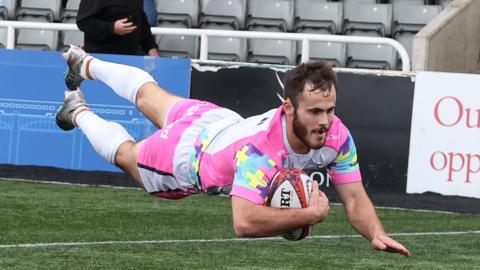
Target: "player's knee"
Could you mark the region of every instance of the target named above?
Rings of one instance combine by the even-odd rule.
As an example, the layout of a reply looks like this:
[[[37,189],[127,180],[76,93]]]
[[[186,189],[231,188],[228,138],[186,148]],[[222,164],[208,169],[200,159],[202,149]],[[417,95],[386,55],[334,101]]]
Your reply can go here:
[[[134,149],[136,143],[132,141],[124,141],[120,146],[117,151],[115,155],[115,164],[120,167],[122,168],[126,168],[130,167],[134,165],[136,166],[136,157]]]

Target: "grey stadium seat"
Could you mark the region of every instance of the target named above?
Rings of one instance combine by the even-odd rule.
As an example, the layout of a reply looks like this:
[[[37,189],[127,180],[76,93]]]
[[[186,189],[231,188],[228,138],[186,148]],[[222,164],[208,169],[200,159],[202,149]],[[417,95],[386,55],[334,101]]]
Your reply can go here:
[[[440,5],[441,5],[443,9],[447,8],[451,3],[452,2],[454,1],[452,0],[440,0]]]
[[[156,40],[159,47],[160,56],[173,57],[177,57],[198,58],[199,41],[198,37],[193,36],[173,35],[157,35]],[[170,24],[167,22],[163,22],[161,27],[176,28],[187,28],[182,25],[177,23]]]
[[[296,0],[295,5],[295,17],[294,32],[301,32],[302,30],[307,28],[318,29],[324,28],[329,29],[331,34],[342,32],[343,24],[343,3],[339,2],[327,2],[324,0]]]
[[[200,13],[199,24],[203,29],[202,24],[231,24],[233,29],[237,30],[245,28],[246,12],[246,7],[247,5],[246,0],[200,0]]]
[[[326,61],[334,67],[346,67],[346,43],[325,42],[315,41],[310,41],[310,60],[317,60],[321,59]],[[328,34],[332,34],[328,30],[324,29],[320,30],[315,30],[307,29],[302,33]],[[299,61],[302,51],[302,43],[298,41],[297,47],[299,51]]]
[[[442,9],[440,5],[402,5],[398,6],[394,13],[394,21],[393,38],[400,42],[406,49],[410,56],[412,53],[412,44],[414,35],[419,31],[427,24],[436,16],[440,13]]]
[[[248,0],[247,14],[248,18],[246,28],[255,27],[256,25],[265,26],[269,26],[281,29],[284,32],[291,31],[293,27],[294,17],[294,0]]]
[[[240,62],[245,62],[247,59],[247,40],[242,38],[226,37],[208,37],[208,59],[213,60],[233,61]],[[230,26],[225,24],[221,25],[210,24],[206,28],[210,29],[229,30],[234,30]]]
[[[200,7],[199,27],[207,29],[232,30],[239,30],[244,28],[246,16],[246,0],[201,0]],[[209,37],[208,48],[208,58],[213,60],[236,61],[246,61],[247,49],[247,43],[246,39],[227,37]]]
[[[84,44],[84,33],[81,31],[61,31],[60,34],[60,42],[61,48],[59,49],[64,49],[68,48],[70,44],[77,45],[81,46],[80,45]],[[75,24],[77,18],[73,17],[63,17],[61,23],[66,23]]]
[[[77,17],[80,1],[81,0],[68,0],[65,8],[61,13],[61,21],[68,20],[71,18],[75,18]]]
[[[249,0],[247,3],[247,14],[248,18],[246,24],[247,30],[252,31],[281,32],[285,32],[292,29],[293,25],[294,11],[294,0]],[[248,39],[248,62],[279,64],[288,64],[293,65],[296,61],[296,41],[280,40],[254,39]]]
[[[0,48],[5,48],[7,45],[7,28],[1,27],[0,28]],[[1,20],[3,20],[2,18]]]
[[[39,50],[57,50],[58,44],[58,30],[48,30],[26,29],[20,29],[17,31],[16,44],[16,49]],[[44,17],[35,15],[31,16],[27,14],[22,14],[24,15],[18,17],[18,20],[31,21],[46,22],[50,22]]]
[[[383,36],[391,34],[392,21],[392,4],[356,4],[355,6],[345,10],[344,15],[344,34],[348,34],[349,31],[361,30],[368,31],[374,31],[378,32],[378,36]]]
[[[169,24],[175,23],[178,24],[183,24],[186,28],[195,27],[198,25],[199,5],[199,0],[170,0],[166,1],[160,0],[155,1],[158,14],[157,19],[158,27],[166,27],[161,24],[165,22]]]
[[[60,17],[60,13],[62,5],[62,0],[22,0],[18,9],[17,10],[17,19],[20,14],[24,14],[28,9],[27,13],[30,14],[36,13],[37,14],[47,14],[49,9],[53,17],[51,21],[58,21]]]
[[[395,49],[390,46],[385,45],[363,44],[347,44],[347,67],[356,68],[388,69],[397,69],[397,58]],[[373,34],[372,32],[360,32],[353,33],[357,36],[369,36]]]
[[[340,2],[343,2],[344,7],[344,11],[348,11],[350,12],[355,9],[355,7],[359,4],[374,4],[378,2],[375,0],[344,0]]]
[[[0,6],[0,20],[7,20],[8,18],[8,12],[7,8],[3,7],[5,6]]]
[[[288,65],[292,65],[296,63],[296,43],[295,41],[275,39],[252,39],[248,41],[248,62],[259,63],[279,64]],[[264,31],[278,32],[280,30],[274,31],[274,28],[267,28],[257,27],[256,29],[259,31]]]
[[[391,0],[391,2],[393,6],[394,12],[397,7],[407,5],[424,5],[425,1],[423,0]]]
[[[8,14],[7,18],[11,20],[15,18],[17,6],[17,0],[3,0],[3,5],[7,10],[7,14]]]

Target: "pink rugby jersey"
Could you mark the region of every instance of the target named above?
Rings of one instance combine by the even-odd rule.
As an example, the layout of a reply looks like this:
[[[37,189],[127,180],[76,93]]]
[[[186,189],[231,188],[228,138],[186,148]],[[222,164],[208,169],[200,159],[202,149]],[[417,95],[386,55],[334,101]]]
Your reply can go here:
[[[257,204],[264,204],[268,195],[269,184],[276,171],[284,167],[291,167],[302,169],[329,168],[334,184],[342,184],[361,181],[361,176],[357,159],[356,147],[349,131],[336,115],[326,137],[325,145],[321,149],[312,150],[306,154],[296,154],[291,148],[286,138],[286,129],[285,118],[282,105],[263,114],[238,121],[225,128],[212,124],[203,130],[197,140],[190,161],[190,175],[193,185],[208,191],[208,187],[219,186],[232,186],[230,195],[242,197]]]

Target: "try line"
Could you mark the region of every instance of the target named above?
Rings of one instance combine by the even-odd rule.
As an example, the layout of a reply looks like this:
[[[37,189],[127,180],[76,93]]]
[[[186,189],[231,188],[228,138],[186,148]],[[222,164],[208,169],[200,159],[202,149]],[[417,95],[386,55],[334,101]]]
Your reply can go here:
[[[280,240],[283,238],[280,237],[269,237],[265,238],[241,238],[219,239],[201,239],[169,240],[150,240],[128,241],[108,241],[86,242],[75,242],[53,243],[32,243],[20,244],[0,245],[0,249],[19,248],[32,248],[65,247],[96,246],[94,245],[133,245],[156,244],[177,244],[200,243],[211,243],[234,242],[261,241]],[[480,234],[480,231],[453,231],[449,232],[423,232],[401,233],[392,233],[388,235],[392,236],[450,236],[465,235]],[[354,238],[361,238],[361,235],[326,235],[322,236],[312,236],[306,239],[331,239]]]

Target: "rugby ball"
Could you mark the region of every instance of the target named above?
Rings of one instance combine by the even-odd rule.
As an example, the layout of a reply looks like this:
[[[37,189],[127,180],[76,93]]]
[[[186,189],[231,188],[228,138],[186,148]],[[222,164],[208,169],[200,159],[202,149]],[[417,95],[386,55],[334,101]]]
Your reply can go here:
[[[274,176],[270,184],[269,195],[267,201],[267,206],[278,208],[306,208],[312,193],[313,181],[306,173],[301,170],[286,168],[278,171]],[[281,235],[285,239],[294,241],[303,239],[311,233],[313,226],[309,225]]]

